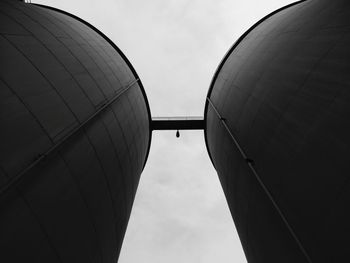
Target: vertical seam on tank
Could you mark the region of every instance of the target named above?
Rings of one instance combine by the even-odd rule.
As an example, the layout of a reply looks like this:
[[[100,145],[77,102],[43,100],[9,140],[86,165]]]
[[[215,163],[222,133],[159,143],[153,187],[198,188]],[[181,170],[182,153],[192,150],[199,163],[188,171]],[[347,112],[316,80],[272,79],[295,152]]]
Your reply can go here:
[[[46,50],[50,52],[55,59],[65,70],[72,78],[79,88],[89,101],[91,104],[94,109],[96,107],[95,106],[90,98],[75,77],[62,62],[59,57],[58,57],[53,53],[51,49],[50,49],[38,38],[30,31],[24,26],[18,22],[15,18],[8,16],[10,18],[16,22],[17,24],[21,26],[28,32],[44,46]],[[17,10],[27,17],[35,23],[42,28],[56,39],[59,44],[60,42],[62,46],[64,46],[67,51],[68,52],[81,64],[80,62],[71,52],[60,40],[53,35],[51,31],[50,31],[35,19],[27,14],[21,9],[15,8]]]
[[[130,150],[127,144],[126,136],[125,135],[124,130],[119,121],[119,119],[113,108],[114,107],[110,107],[112,114],[113,114],[118,126],[119,126],[120,129],[125,143],[128,155],[129,164],[132,169],[131,172],[133,172],[133,166],[132,164]],[[135,186],[135,184],[133,176],[131,176],[132,182],[133,182],[132,187],[132,193],[134,197],[136,191]]]
[[[63,262],[57,250],[49,236],[44,226],[39,219],[39,216],[35,213],[33,208],[31,207],[30,203],[25,196],[21,191],[17,189],[16,191],[18,195],[23,201],[30,211],[35,220],[39,226],[40,229],[44,235],[46,239],[49,246],[53,251],[53,252],[56,256],[59,262]],[[0,170],[2,170],[6,178],[10,178],[9,177],[8,173],[4,170],[2,166],[0,166]]]
[[[137,126],[137,130],[140,131],[142,130],[142,126],[139,125],[139,122],[135,121],[137,120],[135,110],[133,105],[134,105],[131,101],[128,95],[129,94],[125,94],[127,95],[127,99],[130,105],[131,105],[132,113],[134,115],[134,119]],[[142,158],[142,153],[139,148],[138,145],[140,144],[135,144],[135,147],[138,152],[140,155],[137,156],[138,159],[139,157]],[[143,163],[142,159],[140,159],[141,165],[142,167],[142,161]],[[135,104],[138,105],[139,105],[137,101]],[[138,107],[140,106],[136,106],[134,107]],[[138,182],[137,185],[138,187]],[[137,137],[137,134],[136,135]]]
[[[85,71],[85,73],[87,73],[95,84],[100,93],[103,98],[103,100],[99,102],[96,106],[93,104],[92,102],[92,104],[95,108],[98,107],[97,105],[103,104],[103,101],[105,101],[109,99],[103,91],[100,85],[102,85],[98,83],[98,82],[87,68],[80,60],[72,51],[60,38],[56,38],[60,44],[61,43],[67,50],[75,59],[82,67]]]
[[[300,240],[294,231],[292,227],[274,199],[272,195],[268,189],[263,182],[253,166],[253,160],[252,160],[247,156],[235,137],[226,123],[226,119],[222,117],[214,105],[210,98],[207,98],[207,100],[214,111],[227,132],[230,136],[234,143],[236,147],[239,151],[241,155],[246,162],[251,171],[254,175],[258,182],[260,186],[263,190],[269,199],[275,209],[284,223],[294,240],[297,244],[303,255],[304,255],[308,262],[312,263],[312,261],[305,249]]]
[[[57,142],[52,145],[45,153],[40,154],[38,158],[34,160],[34,161],[25,168],[18,173],[17,175],[11,178],[10,182],[1,187],[0,188],[0,196],[8,191],[12,186],[20,181],[24,174],[25,174],[46,158],[47,156],[56,150],[60,147],[72,136],[78,132],[86,125],[92,120],[100,114],[107,108],[111,108],[110,105],[121,96],[136,83],[139,80],[135,80],[135,81],[131,83],[124,89],[117,94],[93,114],[77,127],[76,127],[61,139]]]
[[[3,34],[2,33],[3,38],[4,38],[19,52],[23,55],[26,59],[42,76],[53,89],[60,98],[62,101],[70,111],[75,118],[78,122],[79,124],[79,120],[76,115],[72,110],[67,103],[63,98],[51,81],[49,80],[29,58],[25,53],[21,50],[10,40]],[[52,53],[38,38],[33,35],[31,31],[30,31],[21,24],[15,19],[7,14],[1,11],[0,12],[3,14],[19,25],[23,28],[35,39],[41,44],[45,47],[46,51],[47,50],[56,58]],[[28,17],[30,17],[28,15],[23,12],[23,10],[17,8],[12,5],[11,6],[11,7],[19,11]],[[57,59],[55,60],[59,62]],[[66,128],[62,129],[65,130]]]
[[[79,34],[81,38],[85,40],[88,45],[89,45],[91,49],[95,51],[95,53],[99,55],[99,53],[95,47],[94,47],[87,41],[88,39],[84,37],[84,35],[80,33],[82,31],[78,30],[78,31],[69,24],[65,23],[63,23],[67,26],[68,26],[73,30]],[[112,69],[103,56],[100,56],[105,64],[110,70],[119,82],[119,83],[122,87],[122,84],[118,76],[119,75],[116,75],[114,70]],[[94,32],[99,38],[103,39],[102,38],[99,34],[94,31],[90,30],[92,31],[84,32],[93,39],[93,36],[89,33]],[[107,57],[108,55],[105,49],[100,46],[98,42],[97,45],[98,43],[97,48],[99,48]],[[112,59],[112,62],[116,65],[118,69],[120,69],[118,65]],[[80,22],[83,26],[88,28],[86,25]],[[112,47],[108,42],[107,43],[108,45]],[[112,87],[113,87],[112,83],[110,83]],[[122,61],[125,63],[123,59]],[[118,54],[119,56],[119,53]]]
[[[76,188],[86,208],[89,219],[90,222],[94,230],[95,234],[95,238],[98,248],[100,256],[101,262],[104,262],[102,254],[103,254],[102,251],[101,245],[99,241],[99,237],[96,225],[96,223],[92,215],[92,213],[90,207],[86,198],[83,194],[82,192],[82,188],[78,179],[73,171],[71,171],[70,167],[67,162],[65,158],[63,153],[60,151],[58,155],[60,156],[68,171],[70,176],[74,182]]]
[[[137,128],[137,132],[139,130],[141,130],[139,124],[136,120],[136,116],[133,105],[130,100],[128,96],[128,94],[124,94],[126,95],[126,99],[129,104],[131,109],[131,113],[133,120],[136,124]],[[140,153],[138,145],[135,142],[135,132],[134,134],[132,144],[136,145],[135,146],[135,149],[137,153],[136,154],[136,162],[138,162],[139,155],[137,154]],[[137,177],[137,179],[135,183],[135,193],[136,193],[139,181]],[[133,167],[135,167],[134,171],[136,172],[133,174],[138,176],[138,175],[136,169],[139,166],[133,165]]]
[[[98,51],[88,43],[87,39],[83,37],[83,36],[80,32],[82,31],[78,31],[73,27],[69,24],[65,23],[67,22],[63,20],[57,18],[62,24],[68,27],[73,31],[77,33],[82,39],[86,41],[85,43],[99,56],[112,73],[117,79],[119,82],[119,78],[117,77],[116,76],[114,72],[109,66],[105,59],[101,56],[100,55]],[[88,52],[86,52],[89,57],[93,60],[97,67],[98,67],[105,77],[106,81],[109,83],[113,91],[116,91],[112,88],[114,87],[113,83],[111,83],[105,73],[95,60],[94,61]],[[82,24],[79,20],[79,23],[86,27],[86,25]],[[62,13],[57,13],[58,15],[62,15]],[[90,30],[90,29],[88,26],[87,28]],[[122,83],[119,84],[122,86]],[[51,9],[50,11],[52,11]]]
[[[85,70],[85,71],[91,78],[96,85],[96,86],[101,93],[102,97],[104,97],[104,101],[105,100],[109,99],[103,91],[100,85],[96,79],[92,76],[90,72],[80,60],[77,56],[74,55],[74,54],[68,46],[62,41],[61,41],[60,37],[57,37],[52,34],[52,33],[44,24],[37,22],[37,20],[30,16],[29,16],[31,19],[40,25],[52,35],[53,35],[54,38],[65,47],[68,51],[79,63]],[[32,11],[40,15],[45,17],[48,20],[54,25],[57,26],[49,17],[44,15],[44,14],[39,13],[37,10],[33,9],[32,10]],[[83,50],[87,55],[93,62],[95,64],[97,63],[89,56],[85,50]],[[69,37],[69,39],[75,42],[76,44],[76,42],[73,38]],[[27,14],[22,11],[24,10],[19,9],[21,12],[28,16]],[[64,31],[63,29],[60,30]],[[100,67],[99,70],[101,70]],[[101,104],[101,103],[102,102],[98,103]]]
[[[39,219],[38,215],[35,213],[29,202],[20,191],[19,194],[33,215],[38,224],[39,224],[40,228],[44,234],[46,238],[49,245],[52,249],[56,255],[57,258],[59,262],[63,262],[58,252],[58,251],[54,245],[47,232],[44,226]]]
[[[39,120],[33,112],[27,103],[18,95],[16,91],[14,91],[12,87],[1,77],[0,78],[0,79],[8,88],[24,106],[28,112],[32,117],[35,121],[40,127],[45,135],[46,135],[48,140],[51,142],[51,147],[54,143],[51,137],[44,127],[43,126]]]
[[[101,43],[101,45],[98,45],[98,48],[104,53],[107,58],[110,56],[106,49],[102,46],[104,42],[102,41],[106,41],[109,47],[114,51],[116,51],[113,46],[102,37],[99,33],[94,30],[90,31],[88,31],[87,34],[91,37],[93,37],[92,33],[94,33],[99,36],[99,39],[94,39],[98,42],[96,43]],[[118,80],[122,86],[122,84],[117,74],[114,74],[114,72],[107,62],[104,60],[111,70],[111,71]],[[112,58],[112,62],[116,67],[120,72],[121,70],[121,69],[117,63]],[[125,60],[120,55],[118,51],[118,57],[120,58],[122,62],[126,64]],[[86,26],[85,24],[82,25]]]
[[[116,159],[121,170],[121,179],[123,188],[122,190],[124,198],[125,212],[126,215],[127,213],[127,200],[126,185],[124,175],[126,175],[126,174],[119,158],[117,148],[116,150],[115,144],[114,144],[110,133],[102,117],[101,120],[101,122],[106,132],[113,149]],[[121,220],[124,218],[120,218]],[[109,109],[110,111],[112,110],[110,109]]]
[[[17,8],[13,6],[13,8],[14,8],[25,15],[26,16],[39,25],[48,32],[68,51],[82,67],[85,71],[91,78],[100,92],[105,101],[107,98],[101,88],[98,83],[81,61],[75,56],[69,47],[57,37],[54,35],[52,33],[44,24],[40,23],[35,19],[27,14],[21,9]],[[32,9],[32,11],[37,13],[40,14],[34,9]],[[96,108],[96,107],[92,102],[93,107]],[[77,81],[74,76],[74,81],[75,79],[78,84],[78,81]],[[87,94],[88,99],[90,100],[89,96]],[[83,91],[85,95],[85,91],[83,89]],[[103,102],[99,102],[100,105]],[[80,84],[78,85],[82,88]]]
[[[129,219],[130,213],[128,213],[129,209],[127,205],[128,196],[126,184],[126,179],[127,173],[120,160],[119,157],[117,149],[114,143],[109,130],[108,129],[106,124],[102,118],[102,123],[105,129],[111,143],[117,161],[121,170],[121,179],[123,188],[122,191],[124,198],[124,205],[125,219],[122,215],[118,220],[120,223],[120,225],[123,230],[121,233],[121,237],[119,239],[117,243],[117,250],[120,252],[123,242],[127,225]],[[133,187],[131,184],[132,196],[130,197],[134,198]],[[114,118],[115,118],[115,116],[111,108],[109,109]],[[118,123],[118,120],[115,121]],[[117,221],[116,224],[118,223]]]
[[[101,159],[95,147],[92,142],[88,133],[88,129],[85,128],[84,134],[87,139],[87,140],[92,148],[96,158],[102,171],[103,177],[106,184],[108,195],[110,199],[112,208],[113,220],[113,224],[114,232],[116,232],[116,224],[115,226],[117,216],[116,205],[115,201],[112,195],[112,192],[109,180],[108,181],[107,176],[105,168],[102,163]],[[116,236],[113,235],[116,240],[117,242],[117,240]],[[99,121],[101,120],[96,120]]]
[[[43,78],[49,85],[55,93],[56,93],[63,103],[71,113],[75,119],[75,122],[69,124],[69,127],[63,127],[58,134],[57,134],[52,138],[54,141],[55,137],[56,137],[60,135],[60,133],[70,127],[75,127],[77,123],[80,123],[79,120],[76,115],[72,110],[64,99],[53,84],[40,70],[34,63],[34,62],[27,57],[25,53],[20,50],[14,43],[5,36],[3,34],[3,38],[5,38],[18,52],[22,54],[22,55],[33,67]]]
[[[104,34],[96,28],[87,22],[80,18],[72,14],[59,9],[48,6],[37,4],[35,4],[35,5],[55,11],[69,16],[79,21],[85,25],[89,27],[98,34],[106,41],[117,51],[119,55],[124,61],[131,71],[135,78],[139,80],[138,74],[137,73],[130,62],[120,49]],[[143,165],[143,169],[144,169],[150,150],[150,145],[152,137],[151,120],[151,113],[148,100],[147,99],[146,93],[141,81],[139,81],[139,86],[143,96],[143,98],[145,102],[147,111],[148,119],[149,130],[148,145],[145,158]],[[306,0],[301,0],[304,1]]]
[[[81,51],[83,51],[91,60],[102,74],[103,76],[104,74],[104,78],[108,83],[111,89],[111,93],[115,92],[114,88],[113,90],[113,85],[109,80],[105,73],[98,64],[93,58],[87,51],[87,50],[80,45],[76,40],[76,39],[71,37],[64,29],[64,27],[60,29],[66,33],[66,34],[70,36],[70,39],[76,43],[80,48],[81,46]],[[76,32],[78,32],[76,30],[66,23],[62,19],[55,17],[56,21],[62,25],[68,27],[72,30]],[[58,26],[56,22],[55,24],[51,18],[51,17],[46,16],[46,14],[39,14],[44,16],[55,25]],[[106,96],[104,97],[108,99],[108,94],[104,93],[103,89],[101,89],[102,93]],[[80,33],[77,33],[81,38],[85,40],[81,35]],[[38,13],[37,10],[33,9],[36,13]],[[92,50],[98,54],[92,47]],[[89,43],[88,45],[91,47],[91,46]],[[79,23],[81,23],[80,20]]]
[[[211,95],[214,88],[214,86],[219,74],[229,57],[237,47],[245,38],[248,34],[252,32],[255,28],[271,17],[275,14],[286,9],[294,6],[300,4],[301,4],[306,2],[310,0],[298,0],[298,1],[287,5],[280,8],[270,13],[262,18],[254,24],[239,37],[230,48],[226,53],[219,64],[219,65],[216,69],[211,81],[208,92],[206,97],[209,98]],[[204,133],[205,143],[208,153],[209,157],[215,169],[215,165],[212,157],[209,150],[207,136],[207,123],[204,130]],[[204,120],[206,120],[207,116],[208,102],[206,101],[204,108]]]
[[[126,141],[126,137],[123,129],[119,122],[119,120],[116,116],[115,112],[111,108],[112,114],[113,114],[118,126],[119,126],[120,129],[124,140],[127,152],[128,158],[127,157],[129,166],[132,170],[130,171],[133,172],[133,166],[131,160],[130,150],[128,146]],[[134,197],[136,189],[135,188],[135,184],[133,176],[131,176],[132,186],[132,194]],[[126,171],[125,175],[127,176],[129,175]],[[129,208],[130,207],[126,208],[129,209]]]
[[[301,91],[304,87],[307,81],[310,77],[314,71],[326,56],[333,50],[338,43],[339,45],[339,39],[343,38],[344,35],[341,35],[320,57],[316,60],[309,71],[307,72],[302,80],[300,85],[294,90],[292,94],[286,103],[285,109],[280,115],[277,122],[279,125],[282,118],[286,113],[288,108],[290,107],[291,101],[294,97],[294,95]],[[258,114],[257,113],[254,117],[250,127],[251,128],[256,120]],[[266,98],[264,98],[258,108],[258,110],[262,107],[263,103],[265,105]],[[278,126],[277,124],[276,129]],[[312,38],[312,36],[309,37]]]

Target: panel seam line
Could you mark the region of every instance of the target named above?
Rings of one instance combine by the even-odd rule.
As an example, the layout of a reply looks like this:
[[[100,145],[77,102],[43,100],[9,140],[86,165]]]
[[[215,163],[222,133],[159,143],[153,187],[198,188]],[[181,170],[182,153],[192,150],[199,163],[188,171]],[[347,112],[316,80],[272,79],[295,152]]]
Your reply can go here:
[[[248,166],[254,175],[258,182],[260,186],[263,190],[269,199],[275,209],[284,223],[290,233],[297,244],[302,253],[305,257],[309,263],[312,263],[312,261],[305,249],[300,240],[296,234],[285,216],[270,192],[266,186],[261,179],[257,172],[253,166],[254,164],[253,160],[249,158],[240,145],[235,137],[232,133],[226,122],[226,119],[222,117],[218,111],[209,97],[207,97],[207,100],[209,104],[212,108],[232,140],[239,151],[241,155],[245,160],[247,162]]]
[[[79,125],[70,131],[69,133],[59,140],[44,153],[38,155],[38,157],[30,164],[20,172],[9,180],[5,185],[0,188],[0,197],[7,192],[16,184],[22,179],[25,174],[35,167],[40,163],[45,160],[47,156],[56,150],[70,138],[78,132],[88,124],[92,120],[107,108],[115,101],[127,91],[137,83],[138,83],[139,79],[136,79],[132,82],[125,88],[119,92],[108,101],[101,106],[98,110],[87,119]]]

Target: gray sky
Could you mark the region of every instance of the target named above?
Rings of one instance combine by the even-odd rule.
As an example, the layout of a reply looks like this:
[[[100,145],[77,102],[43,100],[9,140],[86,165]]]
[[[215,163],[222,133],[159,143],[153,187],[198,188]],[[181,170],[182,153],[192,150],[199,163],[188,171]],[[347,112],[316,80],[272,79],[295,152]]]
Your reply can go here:
[[[107,35],[123,51],[137,71],[145,87],[153,116],[203,115],[206,94],[212,77],[223,56],[238,37],[254,23],[268,13],[293,1],[287,0],[123,0],[33,0],[32,2],[53,6],[77,15],[92,24]],[[147,164],[142,174],[120,257],[119,263],[203,263],[246,262],[229,210],[216,173],[209,159],[204,143],[203,132],[197,131],[181,132],[181,137],[177,139],[174,132],[163,131],[153,133],[151,149]]]

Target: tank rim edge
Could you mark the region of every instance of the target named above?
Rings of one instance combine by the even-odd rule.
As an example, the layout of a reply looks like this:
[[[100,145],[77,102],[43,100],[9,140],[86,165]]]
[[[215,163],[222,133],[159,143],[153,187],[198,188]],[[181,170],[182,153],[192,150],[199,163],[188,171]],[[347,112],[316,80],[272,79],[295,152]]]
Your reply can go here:
[[[146,93],[143,85],[142,82],[133,66],[126,56],[116,44],[101,31],[91,24],[83,19],[75,15],[64,10],[49,6],[40,4],[34,4],[33,2],[33,5],[48,9],[64,14],[73,18],[77,20],[87,26],[93,30],[97,33],[111,45],[118,53],[129,67],[138,83],[144,98],[147,110],[148,115],[149,129],[149,137],[147,153],[146,154],[145,159],[142,170],[142,172],[147,162],[150,150],[150,147],[152,139],[152,130],[151,125],[152,117],[150,108]]]
[[[284,10],[301,3],[309,1],[310,0],[301,0],[294,2],[287,5],[283,6],[268,14],[259,20],[244,32],[234,43],[229,49],[221,60],[219,64],[216,69],[211,81],[206,98],[204,110],[204,136],[206,148],[210,159],[215,169],[216,169],[213,159],[209,150],[208,142],[207,137],[207,115],[209,103],[208,100],[214,87],[214,86],[219,74],[225,63],[231,54],[236,48],[245,38],[246,36],[261,24],[269,18],[278,13]]]

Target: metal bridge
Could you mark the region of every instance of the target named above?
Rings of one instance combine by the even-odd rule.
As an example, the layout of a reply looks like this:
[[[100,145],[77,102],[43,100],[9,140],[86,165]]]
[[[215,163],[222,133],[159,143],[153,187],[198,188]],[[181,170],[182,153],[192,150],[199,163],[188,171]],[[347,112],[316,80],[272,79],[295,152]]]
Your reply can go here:
[[[205,125],[204,124],[204,117],[200,116],[191,116],[187,117],[152,117],[152,119],[151,126],[152,130],[203,130]]]

